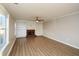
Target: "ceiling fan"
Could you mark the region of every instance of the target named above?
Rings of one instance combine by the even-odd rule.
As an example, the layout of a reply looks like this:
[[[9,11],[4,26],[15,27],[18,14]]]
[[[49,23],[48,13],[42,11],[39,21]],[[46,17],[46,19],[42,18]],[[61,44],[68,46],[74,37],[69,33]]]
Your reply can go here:
[[[38,17],[38,16],[34,18],[35,20],[34,21],[38,23],[39,22],[43,22],[44,20],[40,18],[42,17]]]

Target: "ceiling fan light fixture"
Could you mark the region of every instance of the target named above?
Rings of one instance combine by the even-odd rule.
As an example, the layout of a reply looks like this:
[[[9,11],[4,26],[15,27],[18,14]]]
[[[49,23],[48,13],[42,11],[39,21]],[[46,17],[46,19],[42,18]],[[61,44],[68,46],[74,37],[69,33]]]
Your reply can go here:
[[[15,3],[13,4],[18,5],[20,3]]]
[[[36,20],[37,23],[40,21]]]

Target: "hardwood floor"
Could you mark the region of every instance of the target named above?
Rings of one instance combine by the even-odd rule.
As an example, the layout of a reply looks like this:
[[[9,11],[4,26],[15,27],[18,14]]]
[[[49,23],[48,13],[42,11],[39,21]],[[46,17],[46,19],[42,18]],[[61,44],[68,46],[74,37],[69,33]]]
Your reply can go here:
[[[76,49],[71,47],[58,42],[44,37],[40,36],[41,37],[33,37],[23,38],[17,39],[13,48],[10,54],[10,56],[78,56],[79,54],[79,49]]]

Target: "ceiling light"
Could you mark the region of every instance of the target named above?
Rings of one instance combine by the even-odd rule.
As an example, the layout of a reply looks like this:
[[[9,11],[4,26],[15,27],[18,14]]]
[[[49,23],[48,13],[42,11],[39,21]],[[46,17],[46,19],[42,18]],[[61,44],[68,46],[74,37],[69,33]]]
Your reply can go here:
[[[37,23],[40,21],[36,20]]]

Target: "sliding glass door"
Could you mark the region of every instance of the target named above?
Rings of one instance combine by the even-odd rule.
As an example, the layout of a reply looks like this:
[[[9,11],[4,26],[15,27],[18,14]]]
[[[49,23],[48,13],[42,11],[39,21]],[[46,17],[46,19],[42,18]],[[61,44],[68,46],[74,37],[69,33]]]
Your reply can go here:
[[[7,23],[6,19],[7,20],[5,15],[0,15],[0,50],[6,43],[6,28],[7,24],[5,23]]]

